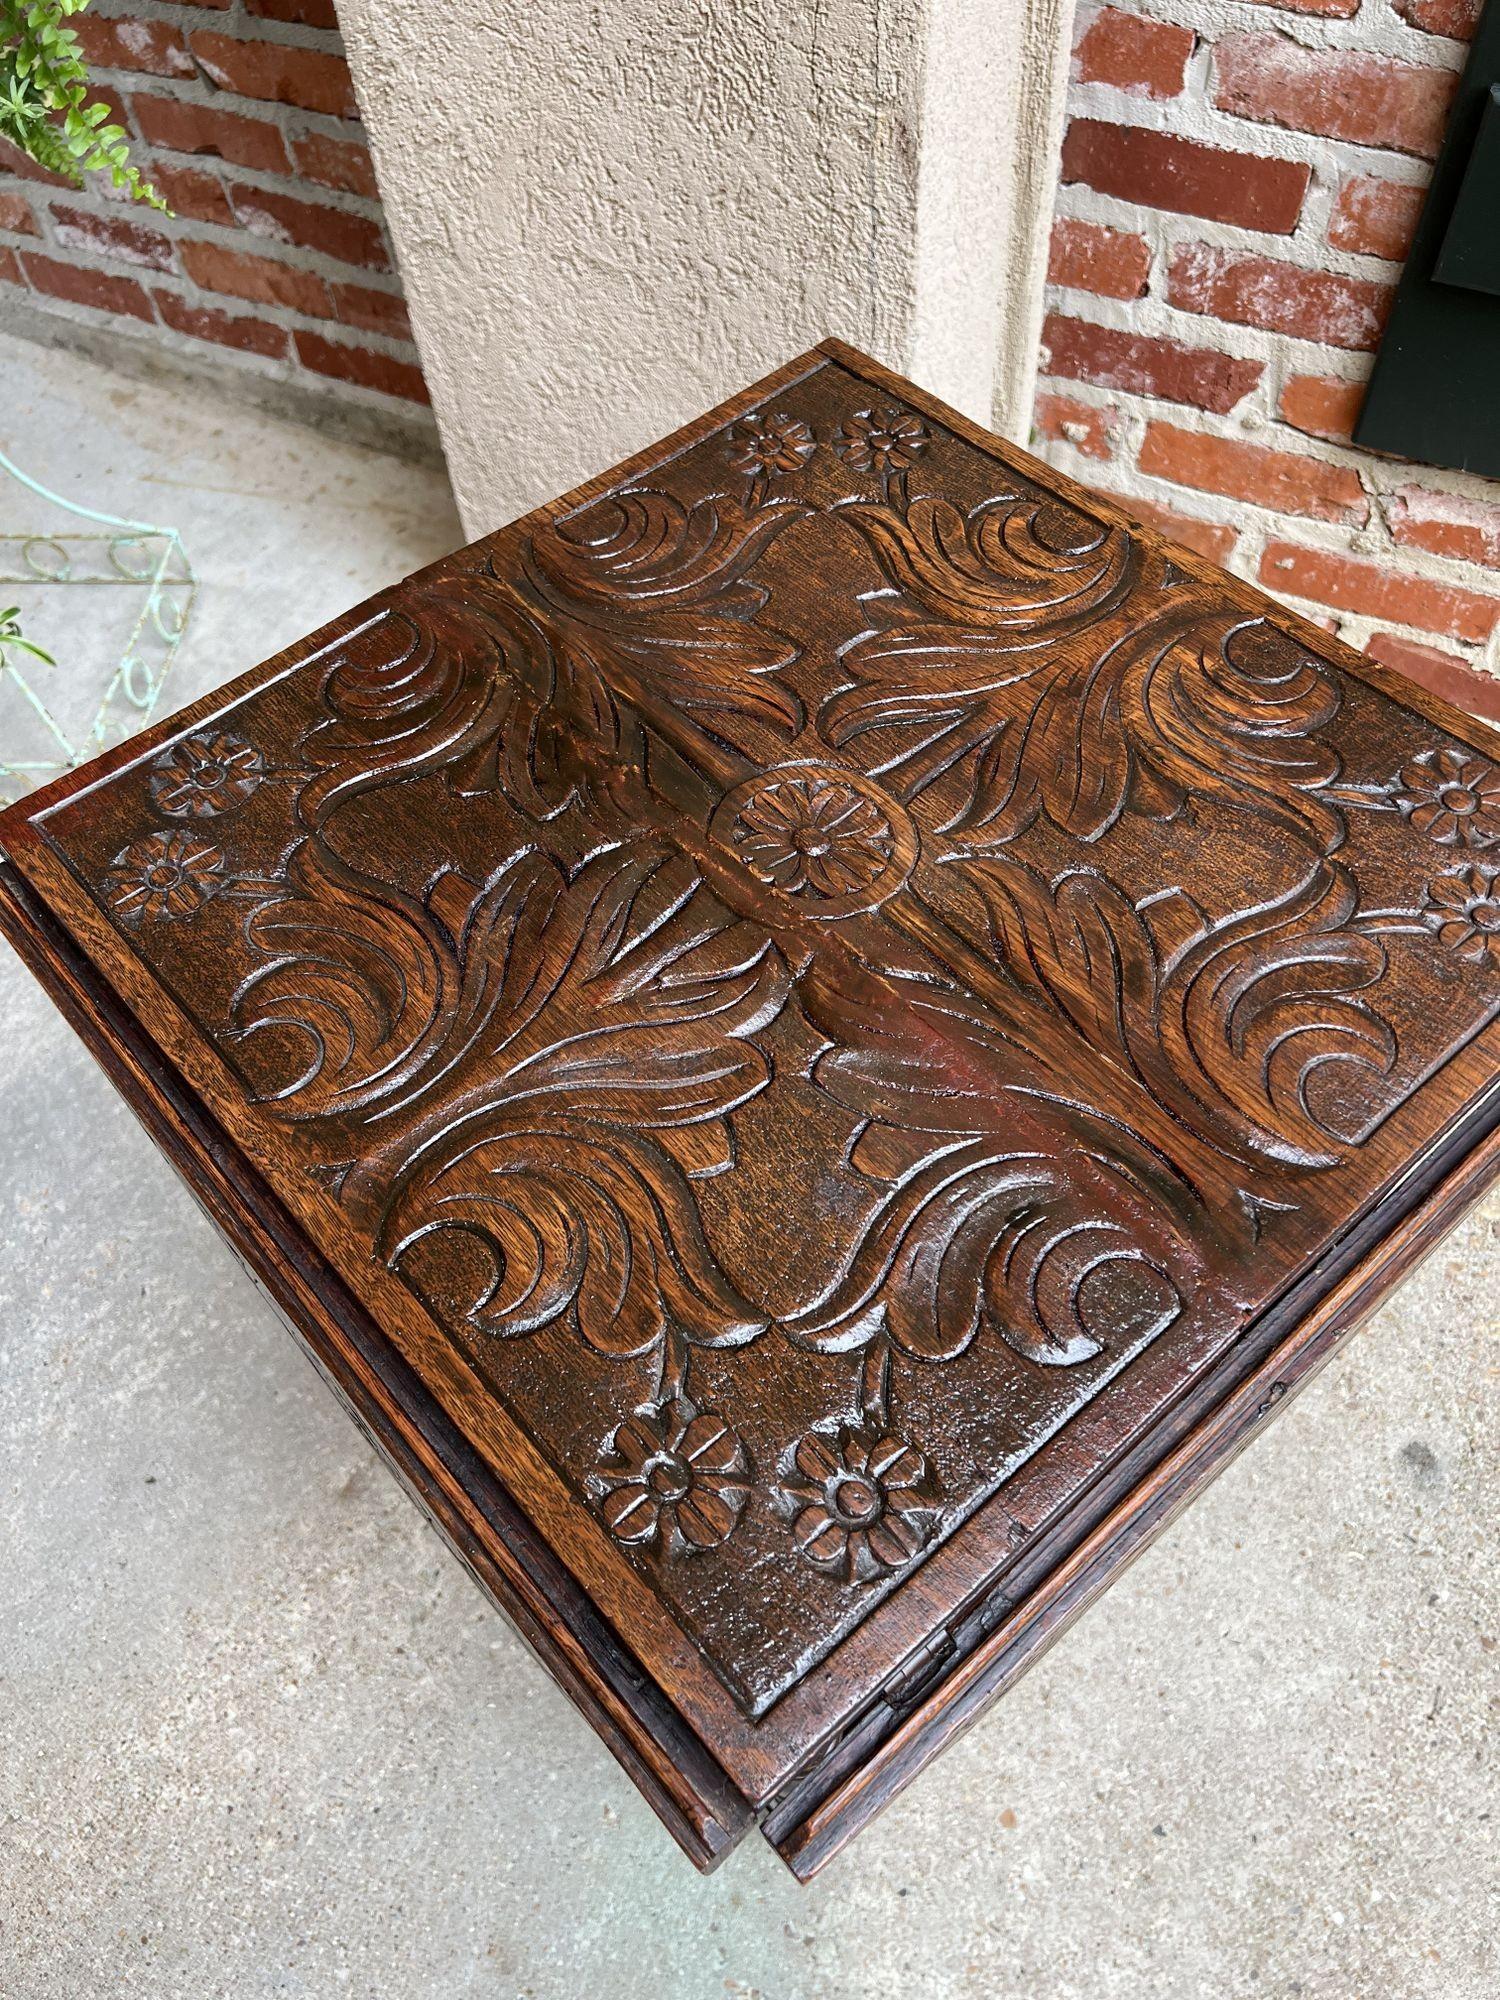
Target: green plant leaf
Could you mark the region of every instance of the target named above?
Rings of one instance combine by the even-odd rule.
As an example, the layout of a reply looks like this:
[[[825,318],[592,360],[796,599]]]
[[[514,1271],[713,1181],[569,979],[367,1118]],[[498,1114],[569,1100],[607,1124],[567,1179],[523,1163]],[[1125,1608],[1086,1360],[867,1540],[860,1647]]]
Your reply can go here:
[[[90,173],[104,173],[133,197],[170,214],[158,191],[130,163],[124,128],[110,123],[112,108],[101,100],[90,101],[88,72],[76,33],[66,25],[67,18],[82,11],[89,0],[0,0],[0,132],[42,167],[82,186]]]

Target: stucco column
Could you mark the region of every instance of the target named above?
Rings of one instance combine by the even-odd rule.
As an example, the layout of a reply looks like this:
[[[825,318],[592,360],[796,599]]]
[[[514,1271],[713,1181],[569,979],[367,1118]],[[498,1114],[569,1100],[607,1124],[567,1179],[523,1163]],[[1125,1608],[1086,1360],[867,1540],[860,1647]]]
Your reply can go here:
[[[825,334],[840,334],[980,418],[1022,436],[1029,407],[1070,0],[468,0],[341,0],[340,14],[430,389],[466,527],[480,533],[629,453]]]

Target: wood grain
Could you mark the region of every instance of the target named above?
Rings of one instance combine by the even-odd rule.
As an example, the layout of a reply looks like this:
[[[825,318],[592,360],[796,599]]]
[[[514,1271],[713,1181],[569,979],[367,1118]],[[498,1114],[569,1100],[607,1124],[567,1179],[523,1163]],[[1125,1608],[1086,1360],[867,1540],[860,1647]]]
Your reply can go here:
[[[399,585],[225,691],[5,815],[7,927],[253,1268],[491,1593],[517,1618],[701,1866],[757,1815],[799,1873],[810,1872],[992,1696],[1206,1477],[1311,1366],[1492,1172],[1500,1073],[1500,744],[1493,735],[833,342],[612,473]]]

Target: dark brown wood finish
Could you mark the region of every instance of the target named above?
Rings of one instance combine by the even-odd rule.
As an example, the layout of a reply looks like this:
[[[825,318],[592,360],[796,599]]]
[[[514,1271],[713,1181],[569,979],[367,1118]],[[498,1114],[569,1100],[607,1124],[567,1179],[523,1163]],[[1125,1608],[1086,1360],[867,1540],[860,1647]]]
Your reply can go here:
[[[710,1866],[757,1817],[799,1874],[811,1873],[1034,1655],[1280,1403],[1500,1166],[1500,739],[832,342],[632,462],[396,587],[221,693],[5,815],[2,923],[422,1503],[590,1717],[699,1866]]]

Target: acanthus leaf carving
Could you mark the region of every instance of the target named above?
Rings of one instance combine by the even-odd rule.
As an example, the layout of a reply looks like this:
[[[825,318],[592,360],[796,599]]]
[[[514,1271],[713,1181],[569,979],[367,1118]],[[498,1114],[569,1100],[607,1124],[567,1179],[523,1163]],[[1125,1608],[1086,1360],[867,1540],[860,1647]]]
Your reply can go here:
[[[583,1337],[605,1353],[646,1353],[674,1326],[706,1344],[738,1344],[768,1323],[727,1282],[707,1247],[685,1170],[657,1134],[721,1122],[769,1082],[769,1064],[750,1038],[777,1013],[786,993],[785,971],[768,939],[712,903],[687,862],[641,844],[596,855],[570,882],[552,859],[533,851],[508,859],[483,889],[448,871],[419,902],[359,874],[317,843],[306,842],[288,865],[292,894],[269,898],[248,918],[247,936],[268,961],[244,980],[232,1006],[239,1056],[260,1035],[277,1051],[255,1066],[263,1096],[305,1127],[322,1153],[347,1159],[339,1198],[369,1224],[382,1257],[398,1265],[416,1243],[446,1228],[463,1232],[488,1252],[494,1274],[469,1316],[492,1333],[530,1332],[575,1305]]]
[[[1111,882],[1092,870],[1073,871],[1051,884],[1012,857],[965,860],[949,872],[979,902],[1001,962],[1012,979],[1058,1008],[1093,1048],[1124,1063],[1164,1105],[1242,1162],[1309,1168],[1332,1165],[1348,1150],[1343,1136],[1319,1114],[1309,1090],[1338,1066],[1351,1065],[1376,1078],[1389,1075],[1396,1058],[1395,1033],[1365,997],[1386,971],[1385,952],[1377,940],[1354,928],[1358,892],[1346,868],[1319,858],[1287,893],[1211,923],[1181,890],[1138,908]]]
[[[630,728],[589,658],[563,653],[529,610],[484,571],[409,585],[398,604],[342,644],[323,679],[325,718],[305,737],[303,752],[314,773],[299,798],[300,818],[309,829],[323,825],[349,798],[433,770],[458,796],[500,792],[523,813],[545,821],[587,789],[582,749],[586,743],[618,754],[627,746]]]
[[[906,509],[850,503],[837,511],[863,534],[893,585],[927,614],[926,621],[861,634],[839,656],[856,684],[832,695],[820,711],[819,730],[835,749],[873,737],[864,753],[907,801],[951,770],[966,769],[969,797],[950,825],[961,837],[994,843],[1011,840],[1042,816],[1076,839],[1094,842],[1128,810],[1171,818],[1194,792],[1240,808],[1255,803],[1326,847],[1340,834],[1340,816],[1319,793],[1338,773],[1338,759],[1319,734],[1338,713],[1338,688],[1321,664],[1263,621],[1180,597],[1127,631],[1109,638],[1108,616],[1124,601],[1141,573],[1137,546],[1123,529],[1105,529],[1054,503],[1050,510],[1006,495],[963,516],[946,500],[915,500]],[[1097,647],[1085,643],[1093,629],[1106,635]]]
[[[785,498],[750,506],[718,493],[685,505],[668,492],[633,487],[593,503],[582,512],[536,530],[527,548],[527,574],[568,658],[588,661],[590,674],[609,682],[624,668],[640,687],[734,742],[738,725],[750,724],[788,740],[802,724],[801,703],[793,690],[775,677],[797,658],[796,642],[756,619],[766,595],[747,575],[771,542],[812,510]]]
[[[966,515],[944,497],[918,497],[904,506],[851,500],[836,509],[837,518],[859,530],[893,583],[960,638],[969,632],[994,638],[1004,634],[1034,650],[1096,619],[1121,597],[1135,575],[1135,546],[1124,530],[1106,527],[1045,493],[1012,491],[991,496]]]
[[[872,1009],[835,969],[815,964],[798,984],[799,1003],[829,1042],[814,1071],[821,1089],[868,1120],[850,1160],[887,1188],[833,1283],[785,1326],[795,1342],[838,1352],[888,1336],[907,1354],[926,1361],[954,1358],[985,1328],[1020,1355],[1044,1366],[1070,1366],[1090,1359],[1111,1343],[1158,1331],[1177,1317],[1191,1291],[1208,1296],[1201,1240],[1214,1232],[1201,1199],[1176,1169],[1139,1139],[1087,1110],[1022,1085],[981,1008],[958,996],[912,991],[899,1011]],[[900,1134],[918,1139],[903,1161]]]
[[[358,1154],[340,1189],[345,1206],[368,1225],[382,1258],[399,1265],[417,1243],[448,1228],[479,1242],[492,1262],[492,1278],[469,1312],[474,1322],[497,1334],[531,1331],[575,1306],[582,1335],[605,1353],[645,1353],[675,1327],[702,1343],[735,1344],[761,1332],[767,1320],[734,1290],[709,1251],[685,1170],[659,1136],[680,1127],[717,1124],[767,1086],[769,1064],[751,1039],[784,1002],[785,972],[770,941],[714,904],[687,862],[641,844],[596,855],[569,881],[552,860],[535,852],[509,860],[463,916],[429,930],[446,962],[440,1018],[423,1042],[421,1063],[395,1069],[374,1052],[384,1095],[361,1123]],[[449,877],[440,889],[444,909],[462,905],[462,888]],[[378,1008],[355,1018],[381,1027]]]
[[[456,972],[439,926],[421,902],[351,867],[321,841],[304,838],[287,860],[284,886],[258,903],[244,923],[247,942],[262,961],[240,983],[230,1003],[228,1045],[260,1101],[280,1101],[286,1115],[300,1122],[344,1116],[390,1097],[419,1069],[456,1000]]]

